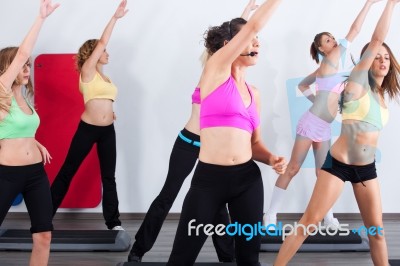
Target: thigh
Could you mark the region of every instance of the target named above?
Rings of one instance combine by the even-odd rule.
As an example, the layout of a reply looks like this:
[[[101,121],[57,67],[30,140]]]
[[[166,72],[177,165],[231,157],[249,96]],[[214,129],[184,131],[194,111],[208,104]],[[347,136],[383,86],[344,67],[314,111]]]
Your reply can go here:
[[[91,126],[81,122],[78,127],[72,139],[64,164],[72,165],[76,167],[80,167],[79,166],[92,148],[95,142],[95,137],[92,131],[87,128]]]
[[[49,231],[53,230],[52,221],[52,211],[53,209],[49,181],[44,169],[39,173],[35,174],[29,178],[23,192],[24,199],[31,221],[31,232],[33,233]]]
[[[313,141],[306,137],[303,137],[297,134],[296,139],[292,150],[291,157],[289,163],[290,164],[295,164],[299,166],[300,167],[303,163],[307,155],[309,150],[312,145]]]
[[[177,195],[182,185],[186,178],[192,171],[197,161],[199,152],[199,148],[188,143],[183,142],[178,136],[175,142],[170,156],[169,163],[168,173],[162,190],[160,194],[164,195]]]
[[[326,158],[330,148],[330,145],[331,141],[329,140],[321,142],[313,142],[313,150],[315,162],[315,167],[316,169],[320,169],[325,161]]]
[[[101,171],[102,176],[107,175],[114,177],[115,173],[116,163],[116,137],[115,130],[113,125],[107,127],[107,129],[100,129],[103,131],[97,141],[97,151],[99,159]]]
[[[22,192],[24,182],[23,181],[21,177],[14,176],[7,173],[3,173],[3,172],[0,165],[0,225],[1,225],[15,198],[17,197],[18,193]]]
[[[366,185],[364,187],[362,183],[353,183],[353,189],[357,203],[359,207],[362,218],[365,226],[368,227],[375,226],[379,226],[383,227],[382,214],[381,196],[379,182],[377,178],[362,182]]]
[[[216,214],[223,204],[217,196],[215,192],[210,193],[210,191],[191,188],[190,189],[185,198],[183,205],[178,227],[169,261],[170,265],[193,265],[202,247],[208,236],[204,230],[206,225],[213,224]]]
[[[344,185],[344,181],[337,177],[323,170],[321,170],[319,175],[316,181],[313,192],[305,212],[300,223],[307,224],[310,222],[319,223],[326,214],[332,207],[340,195],[343,189]]]

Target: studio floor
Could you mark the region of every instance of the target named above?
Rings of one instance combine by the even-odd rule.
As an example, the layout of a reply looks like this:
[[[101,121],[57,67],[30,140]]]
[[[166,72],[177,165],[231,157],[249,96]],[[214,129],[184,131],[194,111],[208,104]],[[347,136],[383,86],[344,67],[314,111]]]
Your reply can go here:
[[[319,252],[317,253],[297,253],[289,265],[308,266],[342,266],[360,265],[364,266],[373,265],[370,256],[370,252],[342,252],[338,253],[328,252]],[[123,252],[51,252],[50,256],[49,265],[59,266],[63,265],[84,266],[114,266],[119,263],[126,261],[129,251]],[[75,213],[63,214],[57,214],[54,220],[54,225],[56,230],[86,230],[106,230],[101,214],[95,214],[91,215]],[[161,232],[152,250],[143,257],[143,262],[166,262],[171,251],[178,221],[175,217],[171,217],[165,221]],[[391,218],[384,220],[384,226],[390,259],[400,259],[400,220]],[[0,251],[0,266],[17,266],[28,265],[30,253],[21,251]],[[9,229],[29,229],[29,218],[24,214],[19,214],[11,213],[6,218],[1,227]],[[124,229],[131,235],[133,241],[141,222],[137,215],[121,214]],[[217,262],[217,257],[210,237],[205,244],[198,257],[196,262]],[[260,252],[260,262],[272,265],[273,261],[277,254],[273,252]],[[350,229],[363,225],[359,219],[343,219],[342,217],[341,222],[350,224]],[[289,223],[293,223],[295,220],[282,220],[282,222]]]

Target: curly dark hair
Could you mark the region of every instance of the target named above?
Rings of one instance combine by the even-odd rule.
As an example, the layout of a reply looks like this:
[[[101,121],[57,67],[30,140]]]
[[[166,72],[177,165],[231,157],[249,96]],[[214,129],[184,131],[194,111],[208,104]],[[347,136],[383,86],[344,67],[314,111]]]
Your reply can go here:
[[[212,55],[217,51],[224,46],[224,41],[229,41],[240,31],[241,27],[247,23],[246,19],[240,18],[235,18],[230,21],[226,21],[219,26],[210,27],[204,34],[205,46],[209,54]]]

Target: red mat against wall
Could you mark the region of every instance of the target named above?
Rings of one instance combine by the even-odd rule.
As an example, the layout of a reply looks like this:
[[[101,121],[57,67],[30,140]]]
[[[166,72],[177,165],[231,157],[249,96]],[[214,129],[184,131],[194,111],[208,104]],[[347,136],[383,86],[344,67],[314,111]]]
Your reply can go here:
[[[75,68],[74,54],[42,54],[35,59],[34,68],[35,107],[40,117],[41,121],[39,128],[36,135],[37,140],[47,148],[53,158],[50,164],[46,164],[45,168],[51,182],[53,181],[64,161],[66,156],[73,136],[76,130],[84,109],[83,97],[79,91],[79,74]],[[101,200],[101,185],[100,168],[95,145],[83,162],[77,173],[74,177],[69,190],[60,208],[92,208],[98,206]]]

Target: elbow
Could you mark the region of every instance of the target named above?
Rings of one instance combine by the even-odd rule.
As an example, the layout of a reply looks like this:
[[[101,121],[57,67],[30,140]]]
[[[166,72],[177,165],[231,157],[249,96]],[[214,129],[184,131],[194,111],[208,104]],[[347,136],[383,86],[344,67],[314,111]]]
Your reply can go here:
[[[264,25],[260,21],[256,20],[252,20],[248,21],[246,25],[249,29],[249,31],[254,33],[255,34],[256,34],[261,31]]]
[[[370,43],[373,43],[378,45],[382,45],[384,43],[384,39],[383,36],[379,36],[379,34],[374,33],[371,39]]]
[[[299,83],[298,88],[300,91],[304,91],[310,88],[310,86],[304,84],[300,84]]]
[[[28,60],[30,56],[30,52],[22,47],[21,46],[18,50],[16,55],[15,58],[21,60],[21,62],[25,62],[24,63]]]

